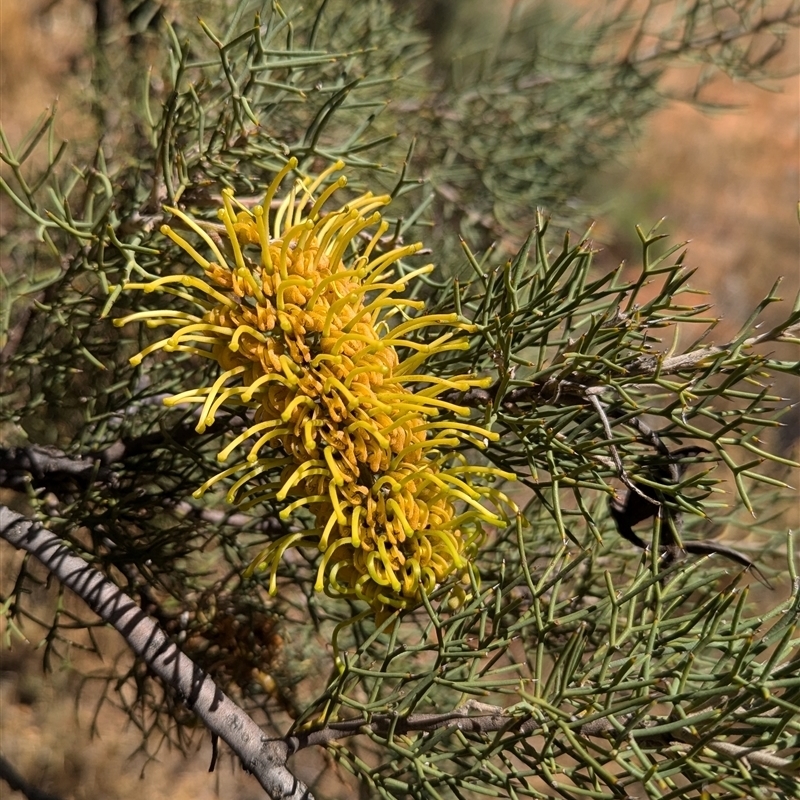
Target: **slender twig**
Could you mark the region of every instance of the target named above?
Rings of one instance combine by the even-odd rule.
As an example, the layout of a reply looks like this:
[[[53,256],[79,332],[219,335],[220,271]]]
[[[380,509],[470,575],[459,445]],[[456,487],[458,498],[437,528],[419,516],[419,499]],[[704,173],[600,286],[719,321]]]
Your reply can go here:
[[[643,493],[633,482],[628,475],[624,467],[622,460],[616,447],[613,443],[614,435],[603,404],[598,396],[598,391],[590,389],[586,393],[587,400],[592,405],[599,417],[608,441],[608,447],[617,470],[618,476],[629,490],[639,495],[647,501],[658,507],[660,505],[659,501]]]
[[[12,790],[19,792],[28,800],[61,800],[58,796],[48,793],[33,786],[21,776],[9,762],[0,753],[0,779],[4,780]]]
[[[137,604],[96,569],[71,552],[57,536],[38,523],[27,519],[5,507],[0,505],[0,536],[11,544],[32,554],[67,587],[80,597],[96,613],[120,632],[136,655],[167,685],[173,688],[186,705],[199,717],[210,731],[224,740],[240,759],[244,768],[252,773],[273,800],[314,800],[307,787],[292,774],[285,764],[291,750],[284,739],[269,739],[251,718],[229,698],[201,668],[179,650],[152,618],[148,617]]]
[[[84,458],[77,456],[69,456],[55,448],[44,446],[32,445],[27,447],[11,448],[0,448],[0,486],[20,491],[24,490],[26,483],[30,481],[36,486],[70,481],[83,485],[90,482],[93,476],[99,472],[105,478],[111,477],[107,470],[93,458]]]
[[[635,362],[631,370],[634,375],[653,376],[657,373],[661,375],[669,375],[705,367],[709,359],[714,358],[722,354],[732,354],[737,346],[741,348],[750,348],[768,342],[780,341],[794,337],[800,334],[800,324],[796,323],[788,327],[772,329],[756,336],[750,337],[739,343],[733,341],[718,345],[713,345],[670,357],[664,358],[660,356],[643,356]]]
[[[528,715],[512,715],[501,707],[488,705],[471,699],[455,711],[439,714],[412,714],[398,719],[395,715],[387,714],[374,715],[369,722],[359,719],[330,722],[325,727],[307,732],[298,733],[286,738],[293,752],[310,746],[326,744],[332,741],[368,732],[386,735],[391,730],[395,736],[413,732],[431,732],[444,728],[474,733],[486,733],[512,729],[525,736],[532,734],[540,725]]]
[[[792,760],[780,757],[769,750],[743,746],[721,741],[713,741],[704,742],[704,747],[718,754],[734,760],[745,760],[761,767],[794,777],[798,775],[798,769]],[[601,737],[615,739],[619,736],[619,732],[607,718],[601,718],[581,726],[580,731],[583,736]],[[683,744],[696,745],[701,739],[687,728],[679,728],[667,737],[654,737],[653,745],[672,744],[678,742]],[[642,729],[659,727],[665,720],[654,719],[642,722]],[[624,726],[632,719],[632,715],[622,715],[617,717],[617,722]],[[639,735],[636,740],[642,743],[646,737]]]
[[[402,735],[412,732],[431,732],[444,728],[473,733],[489,733],[501,731],[513,731],[524,736],[535,734],[540,725],[527,714],[510,714],[508,709],[483,703],[472,699],[452,712],[440,714],[414,714],[399,719],[389,714],[374,715],[368,723],[361,719],[333,722],[320,729],[287,737],[291,752],[313,745],[319,745],[351,736],[368,732],[386,735],[391,730],[393,735]],[[711,741],[703,745],[720,755],[735,759],[746,759],[754,764],[790,775],[796,775],[796,769],[790,760],[782,758],[767,750],[735,745],[727,742]],[[604,718],[580,726],[579,730],[582,736],[616,737],[617,731],[608,719]],[[677,729],[665,741],[693,744],[699,739],[686,729]],[[654,728],[664,723],[664,719],[644,720],[640,729]],[[624,715],[617,720],[624,724],[631,718]]]

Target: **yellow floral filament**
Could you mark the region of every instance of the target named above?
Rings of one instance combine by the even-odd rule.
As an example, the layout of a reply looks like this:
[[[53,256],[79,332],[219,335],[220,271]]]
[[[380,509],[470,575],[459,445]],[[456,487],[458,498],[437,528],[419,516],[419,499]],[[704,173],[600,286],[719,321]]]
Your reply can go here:
[[[200,236],[212,252],[221,266],[226,263],[222,254],[214,241],[204,229],[196,223],[193,219],[177,208],[169,207],[165,207],[165,210],[176,216],[180,219],[192,230]],[[197,260],[193,254],[196,252],[186,240],[171,229],[170,226],[162,226],[161,232],[169,237],[186,251],[188,255],[205,269],[209,269],[210,263],[201,257]]]

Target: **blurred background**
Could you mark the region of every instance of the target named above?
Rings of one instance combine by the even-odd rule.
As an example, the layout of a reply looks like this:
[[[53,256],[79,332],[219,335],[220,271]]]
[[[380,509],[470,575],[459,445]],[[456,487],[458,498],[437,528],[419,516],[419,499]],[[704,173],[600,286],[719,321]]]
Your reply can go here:
[[[717,329],[717,342],[734,334],[779,275],[784,279],[782,295],[790,303],[800,287],[800,227],[796,221],[800,188],[800,40],[792,30],[788,44],[773,66],[775,76],[757,86],[720,76],[704,87],[701,99],[708,107],[673,102],[649,116],[642,136],[632,136],[610,164],[593,179],[583,199],[596,221],[594,233],[599,268],[610,268],[625,260],[635,270],[640,253],[634,225],[647,229],[664,216],[663,230],[677,240],[691,240],[687,264],[698,271],[691,284],[707,289],[723,322]],[[93,665],[76,650],[73,665],[54,664],[54,672],[43,681],[41,653],[16,641],[12,652],[4,638],[0,662],[0,752],[28,781],[60,798],[191,798],[236,797],[242,800],[264,797],[256,783],[224,757],[209,777],[210,741],[205,737],[197,755],[189,760],[163,750],[152,761],[140,752],[141,732],[108,702],[95,717],[98,695],[91,682],[83,684],[78,672]],[[94,31],[114,9],[102,0],[30,0],[25,3],[0,2],[0,121],[10,142],[18,142],[45,108],[58,101],[58,131],[63,138],[90,140],[97,134],[90,104]],[[487,37],[499,36],[515,4],[490,0],[425,3],[418,24],[434,38],[436,60],[447,66]],[[344,796],[350,783],[320,754],[307,753],[309,772],[327,769],[332,786],[339,782]],[[785,447],[796,451],[800,414],[796,409],[786,417]],[[676,92],[693,83],[696,77],[690,67],[667,76]],[[1,548],[3,574],[13,574],[21,554]],[[149,3],[131,4],[147,26]],[[0,794],[10,799],[25,796],[0,783]]]

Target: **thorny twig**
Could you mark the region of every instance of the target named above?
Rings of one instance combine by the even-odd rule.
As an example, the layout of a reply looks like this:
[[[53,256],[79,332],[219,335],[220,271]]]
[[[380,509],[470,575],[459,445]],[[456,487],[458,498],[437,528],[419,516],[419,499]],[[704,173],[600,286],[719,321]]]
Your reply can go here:
[[[619,532],[626,540],[646,550],[647,544],[632,531],[632,526],[656,515],[664,517],[666,508],[661,497],[652,487],[636,485],[626,471],[618,450],[613,442],[614,435],[609,417],[623,417],[623,412],[611,408],[599,397],[604,391],[614,392],[614,386],[601,385],[589,380],[582,384],[579,380],[550,380],[544,383],[514,388],[498,399],[500,380],[487,389],[473,388],[465,392],[453,391],[442,393],[441,398],[477,408],[498,404],[507,414],[520,414],[519,404],[555,404],[559,402],[581,403],[590,405],[598,416],[607,439],[612,462],[619,478],[628,489],[627,495],[621,502],[612,500],[608,506]],[[671,452],[656,432],[639,417],[625,415],[624,424],[636,430],[641,441],[653,448],[659,455],[659,462],[656,466],[657,478],[667,483],[678,484],[683,470],[675,456],[694,455],[708,451],[694,446]],[[731,342],[723,345],[704,348],[695,352],[665,359],[656,356],[638,360],[633,373],[647,377],[697,368],[710,358],[732,350],[737,343]],[[762,583],[771,588],[771,584],[750,559],[731,547],[714,542],[680,542],[666,525],[666,538],[661,543],[670,560],[674,561],[683,552],[698,555],[721,555],[751,570]],[[796,325],[784,331],[775,329],[745,340],[740,346],[747,347],[797,334],[800,327]],[[671,509],[670,518],[677,527],[681,526],[681,513]]]

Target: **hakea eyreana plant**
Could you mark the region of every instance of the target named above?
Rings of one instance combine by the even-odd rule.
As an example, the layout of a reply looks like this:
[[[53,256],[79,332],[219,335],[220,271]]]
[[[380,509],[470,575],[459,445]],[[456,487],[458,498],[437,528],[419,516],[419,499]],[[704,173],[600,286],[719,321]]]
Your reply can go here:
[[[244,459],[217,474],[195,492],[197,498],[219,481],[234,478],[227,500],[249,508],[263,501],[283,505],[282,520],[304,506],[314,518],[313,528],[287,534],[260,552],[248,570],[267,569],[274,593],[279,562],[287,548],[313,546],[322,552],[315,589],[366,601],[380,614],[414,605],[454,572],[463,571],[484,537],[483,524],[506,525],[502,507],[510,502],[492,483],[514,475],[471,463],[455,448],[466,441],[481,448],[497,434],[452,416],[469,417],[470,410],[438,397],[445,392],[488,386],[489,380],[463,375],[446,378],[425,374],[422,367],[431,353],[468,348],[468,341],[457,334],[475,327],[455,314],[409,315],[424,308],[422,302],[398,298],[408,283],[434,269],[430,265],[396,276],[395,263],[422,248],[416,243],[377,254],[388,225],[377,211],[390,197],[365,194],[334,210],[322,211],[333,193],[347,184],[342,176],[316,195],[330,175],[344,166],[340,161],[313,180],[299,178],[283,200],[272,205],[280,183],[297,165],[292,158],[270,184],[263,204],[247,209],[225,189],[217,227],[195,220],[176,208],[167,209],[208,246],[210,261],[169,225],[160,229],[201,267],[205,275],[178,274],[126,285],[127,289],[164,292],[194,304],[194,313],[171,308],[134,313],[116,321],[119,326],[135,320],[178,327],[172,336],[150,345],[130,360],[135,365],[157,350],[186,352],[215,360],[222,370],[210,386],[191,388],[168,399],[167,404],[200,403],[198,432],[212,423],[222,404],[241,408],[252,424],[219,453],[220,462],[244,448]],[[413,331],[437,325],[442,333],[427,345],[408,337]],[[397,347],[413,353],[400,361]]]

